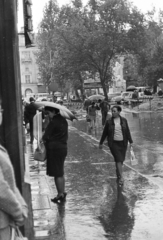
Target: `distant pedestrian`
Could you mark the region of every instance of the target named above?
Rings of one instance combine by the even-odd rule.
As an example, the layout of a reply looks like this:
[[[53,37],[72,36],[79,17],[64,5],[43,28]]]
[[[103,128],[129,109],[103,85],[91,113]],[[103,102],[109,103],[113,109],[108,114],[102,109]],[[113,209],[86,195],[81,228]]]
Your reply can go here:
[[[30,140],[30,143],[33,144],[34,137],[33,132],[33,119],[36,113],[37,109],[34,103],[35,101],[33,97],[30,97],[29,102],[30,100],[30,104],[29,104],[25,106],[24,115],[25,120],[26,118],[26,123],[28,120],[29,124]]]
[[[88,114],[88,107],[91,105],[92,101],[91,100],[87,98],[88,99],[85,99],[83,108],[85,109]]]
[[[106,121],[108,111],[110,110],[110,104],[108,103],[106,98],[100,102],[99,106],[101,110],[102,118],[102,126],[104,126]]]
[[[59,203],[64,201],[66,197],[65,187],[64,168],[64,162],[67,155],[67,151],[68,129],[68,124],[65,118],[60,115],[59,109],[54,108],[50,107],[45,107],[45,111],[49,116],[50,120],[48,125],[45,130],[45,132],[42,138],[45,144],[47,152],[47,175],[48,175],[55,178],[54,179],[57,191],[58,191],[58,195],[53,199],[50,200],[55,203]]]
[[[94,103],[96,102],[92,102],[92,103],[88,108],[88,116],[90,120],[90,128],[92,128],[90,129],[95,128],[96,120],[96,111],[100,109],[97,104]]]
[[[11,226],[15,227],[24,225],[24,221],[27,217],[28,213],[28,208],[16,185],[14,170],[9,156],[5,148],[0,145],[0,240],[11,240]],[[2,113],[3,111],[0,103],[0,126],[2,123]]]
[[[61,99],[57,102],[62,106],[63,104],[63,100]]]
[[[132,97],[132,99],[138,100],[138,91],[136,90],[134,90]],[[140,88],[140,90],[141,90],[141,89]]]
[[[99,144],[99,148],[102,149],[102,147],[103,143],[107,136],[108,145],[113,156],[115,161],[116,169],[117,179],[120,185],[122,185],[124,180],[123,177],[123,173],[122,168],[126,153],[128,142],[130,142],[130,146],[134,145],[133,144],[133,141],[130,132],[127,121],[124,117],[120,116],[121,108],[120,106],[113,106],[111,109],[112,113],[112,117],[109,119],[107,121],[104,128],[101,139]]]

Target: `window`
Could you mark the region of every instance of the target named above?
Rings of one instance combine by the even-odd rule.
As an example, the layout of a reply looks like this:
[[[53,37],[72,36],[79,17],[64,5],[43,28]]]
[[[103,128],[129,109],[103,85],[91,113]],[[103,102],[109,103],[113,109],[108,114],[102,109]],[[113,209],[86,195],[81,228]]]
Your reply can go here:
[[[24,59],[29,59],[30,57],[30,52],[28,51],[23,51],[22,54]]]
[[[29,68],[27,66],[25,69],[26,72],[29,72]]]
[[[31,82],[30,75],[25,75],[25,83],[30,83]]]

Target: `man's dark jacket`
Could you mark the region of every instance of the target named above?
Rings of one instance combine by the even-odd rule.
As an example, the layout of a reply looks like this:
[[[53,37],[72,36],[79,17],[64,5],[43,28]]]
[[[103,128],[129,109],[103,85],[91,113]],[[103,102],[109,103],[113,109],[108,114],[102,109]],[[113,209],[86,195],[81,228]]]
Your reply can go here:
[[[24,114],[24,118],[30,122],[31,121],[33,121],[33,117],[35,116],[37,110],[35,105],[34,102],[32,102],[26,106],[25,109]]]
[[[107,136],[108,146],[111,147],[112,147],[112,144],[114,140],[114,134],[115,128],[114,119],[112,116],[111,118],[107,120],[104,128],[102,136],[100,141],[100,145],[103,144],[104,141]],[[127,120],[123,117],[120,116],[120,122],[122,129],[123,139],[124,143],[124,147],[126,147],[127,149],[128,141],[133,144],[133,142],[128,125]]]

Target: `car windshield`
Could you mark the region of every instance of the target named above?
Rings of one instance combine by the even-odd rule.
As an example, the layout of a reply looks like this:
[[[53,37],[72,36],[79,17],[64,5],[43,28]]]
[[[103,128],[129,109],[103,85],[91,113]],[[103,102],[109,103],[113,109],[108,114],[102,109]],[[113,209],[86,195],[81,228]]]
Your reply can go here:
[[[130,92],[124,92],[126,93],[122,93],[123,98],[124,97],[129,96]]]
[[[122,94],[120,93],[110,93],[109,95],[108,93],[108,97],[112,97],[119,96]]]

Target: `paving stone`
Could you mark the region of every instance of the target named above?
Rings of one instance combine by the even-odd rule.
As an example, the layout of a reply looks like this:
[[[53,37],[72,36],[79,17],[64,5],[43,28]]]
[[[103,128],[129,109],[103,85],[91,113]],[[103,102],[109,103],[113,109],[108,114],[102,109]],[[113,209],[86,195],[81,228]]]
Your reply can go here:
[[[35,237],[47,237],[49,235],[49,231],[47,230],[43,231],[35,231]]]
[[[39,209],[49,209],[50,207],[49,200],[47,196],[45,195],[39,195],[34,199],[36,200],[32,201],[33,208],[34,210]]]
[[[34,220],[34,226],[44,226],[49,224],[50,223],[46,220],[42,221]]]
[[[39,189],[39,186],[31,186],[31,190]]]
[[[31,195],[35,194],[33,195],[38,195],[39,193],[39,191],[34,190],[30,192],[33,194]]]

